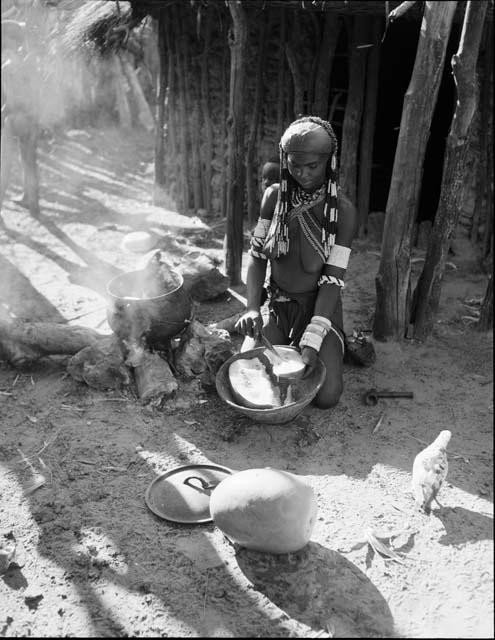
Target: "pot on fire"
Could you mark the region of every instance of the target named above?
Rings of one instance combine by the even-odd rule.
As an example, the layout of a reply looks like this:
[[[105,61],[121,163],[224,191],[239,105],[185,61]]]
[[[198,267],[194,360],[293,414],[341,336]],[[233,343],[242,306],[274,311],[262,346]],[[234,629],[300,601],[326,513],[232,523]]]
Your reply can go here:
[[[156,277],[147,269],[125,272],[113,278],[107,285],[108,302],[107,317],[111,329],[122,339],[137,341],[144,339],[148,347],[165,348],[170,339],[182,331],[191,319],[192,301],[184,287],[183,278],[177,271],[170,269],[164,278],[162,273],[160,278]]]

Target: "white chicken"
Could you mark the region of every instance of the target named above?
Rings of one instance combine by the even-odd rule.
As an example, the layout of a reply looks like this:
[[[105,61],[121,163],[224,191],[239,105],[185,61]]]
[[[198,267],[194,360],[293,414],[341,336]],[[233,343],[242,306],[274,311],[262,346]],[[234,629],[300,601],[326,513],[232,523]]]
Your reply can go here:
[[[428,515],[431,511],[431,505],[433,500],[437,501],[437,495],[447,475],[448,469],[448,462],[446,449],[451,437],[451,432],[448,430],[442,430],[433,443],[417,454],[413,463],[412,478],[412,491],[418,507],[422,509]]]

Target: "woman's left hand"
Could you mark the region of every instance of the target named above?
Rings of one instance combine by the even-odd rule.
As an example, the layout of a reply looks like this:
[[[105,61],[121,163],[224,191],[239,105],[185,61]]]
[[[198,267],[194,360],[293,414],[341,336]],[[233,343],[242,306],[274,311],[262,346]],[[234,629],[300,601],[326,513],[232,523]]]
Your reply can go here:
[[[308,346],[304,346],[301,351],[301,356],[303,361],[306,365],[306,368],[303,374],[303,378],[309,377],[313,372],[317,364],[318,354],[316,350]]]

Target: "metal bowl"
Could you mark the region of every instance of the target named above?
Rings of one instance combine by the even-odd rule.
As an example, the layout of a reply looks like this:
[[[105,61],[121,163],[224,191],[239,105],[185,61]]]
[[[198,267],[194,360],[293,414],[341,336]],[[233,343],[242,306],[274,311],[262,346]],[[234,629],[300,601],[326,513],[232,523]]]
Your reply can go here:
[[[293,381],[301,379],[304,374],[304,368],[297,372],[289,374],[287,373],[275,373],[275,367],[274,369],[274,373],[279,379],[283,379]],[[277,345],[273,348],[282,355],[285,353],[295,352],[299,353],[299,351],[296,347],[292,346],[284,345]],[[267,357],[271,360],[273,365],[276,365],[272,357],[269,350],[265,350]]]
[[[313,400],[325,380],[326,370],[324,363],[318,358],[316,366],[309,377],[292,381],[294,395],[296,400],[286,406],[264,409],[251,408],[240,405],[235,401],[228,376],[229,365],[236,360],[256,357],[265,351],[264,346],[236,354],[223,363],[216,375],[216,389],[222,400],[239,413],[247,416],[256,422],[272,424],[281,424],[289,422],[302,412],[305,407]]]

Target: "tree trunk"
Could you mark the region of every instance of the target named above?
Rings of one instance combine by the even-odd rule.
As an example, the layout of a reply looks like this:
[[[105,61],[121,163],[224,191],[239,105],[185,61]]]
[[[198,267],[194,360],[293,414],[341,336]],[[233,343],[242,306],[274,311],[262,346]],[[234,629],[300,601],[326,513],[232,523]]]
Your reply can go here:
[[[285,52],[286,30],[287,18],[285,9],[281,7],[280,14],[280,28],[279,51],[277,78],[277,97],[276,138],[277,144],[283,134],[284,126],[285,100],[286,60]]]
[[[382,340],[389,338],[399,340],[404,337],[409,320],[410,290],[410,256],[412,235],[421,185],[422,170],[428,135],[442,75],[448,39],[457,3],[443,0],[438,2],[426,1],[414,67],[408,89],[405,95],[398,141],[394,162],[383,233],[381,257],[376,283],[377,298],[373,328],[374,338]]]
[[[380,41],[382,30],[382,19],[374,17],[371,26],[371,41],[374,46],[370,49],[366,72],[366,90],[363,119],[359,160],[358,194],[357,198],[360,226],[361,232],[367,232],[367,222],[369,209],[373,155],[373,148],[377,103],[380,52]]]
[[[116,54],[113,54],[111,63],[112,65],[113,77],[115,89],[117,110],[119,115],[119,121],[122,127],[129,129],[132,127],[132,116],[126,94],[129,89],[127,81],[123,73],[120,61]]]
[[[339,20],[338,15],[332,12],[325,12],[323,32],[318,59],[318,63],[314,87],[314,98],[312,114],[325,119],[328,113],[328,108],[330,81],[334,55],[339,33]]]
[[[228,127],[228,162],[227,185],[227,228],[225,261],[226,273],[230,280],[231,285],[241,284],[241,273],[243,242],[244,184],[245,171],[244,154],[244,103],[246,67],[246,54],[248,29],[245,11],[240,0],[229,0],[228,5],[232,19],[232,29],[229,39],[229,44],[231,51],[230,84]]]
[[[258,217],[259,202],[257,181],[254,176],[255,170],[253,166],[254,162],[255,150],[262,103],[264,91],[264,75],[263,71],[266,64],[265,56],[266,44],[266,35],[269,30],[269,17],[268,20],[263,20],[260,30],[259,37],[258,62],[255,82],[256,82],[254,99],[252,109],[250,126],[247,144],[246,157],[246,189],[247,199],[248,221],[249,229],[253,228]]]
[[[475,326],[478,331],[488,331],[493,328],[493,273],[489,278],[483,301],[482,302],[479,321]]]
[[[431,332],[439,305],[442,281],[451,237],[456,227],[460,213],[459,204],[466,167],[469,129],[477,106],[476,75],[476,65],[484,22],[487,4],[478,2],[469,1],[466,6],[463,28],[458,50],[451,61],[457,92],[457,102],[449,134],[447,140],[439,204],[435,217],[423,269],[415,293],[412,320],[414,324],[414,337],[419,340],[425,340]]]
[[[357,182],[358,156],[361,122],[363,109],[366,68],[367,49],[358,47],[367,42],[366,28],[368,17],[361,15],[354,15],[349,62],[349,86],[343,124],[340,163],[340,184],[343,190],[353,203],[357,203]]]
[[[118,54],[119,56],[124,74],[127,80],[137,108],[137,118],[140,124],[148,131],[152,131],[155,127],[155,123],[154,118],[148,103],[145,97],[140,83],[137,77],[135,70],[132,65],[131,65],[125,52],[122,52]]]
[[[158,205],[162,204],[166,185],[165,170],[165,146],[164,142],[165,120],[165,99],[167,87],[167,67],[166,34],[165,28],[166,24],[165,11],[160,11],[158,15],[158,37],[159,69],[156,124],[155,143],[154,183],[153,190],[153,204]]]
[[[204,37],[204,48],[202,53],[200,62],[201,72],[201,101],[205,142],[202,163],[203,161],[203,182],[204,206],[210,214],[212,210],[212,197],[211,193],[212,171],[213,147],[213,138],[211,116],[209,100],[208,56],[210,47],[211,37],[211,13],[207,11],[205,16]]]

